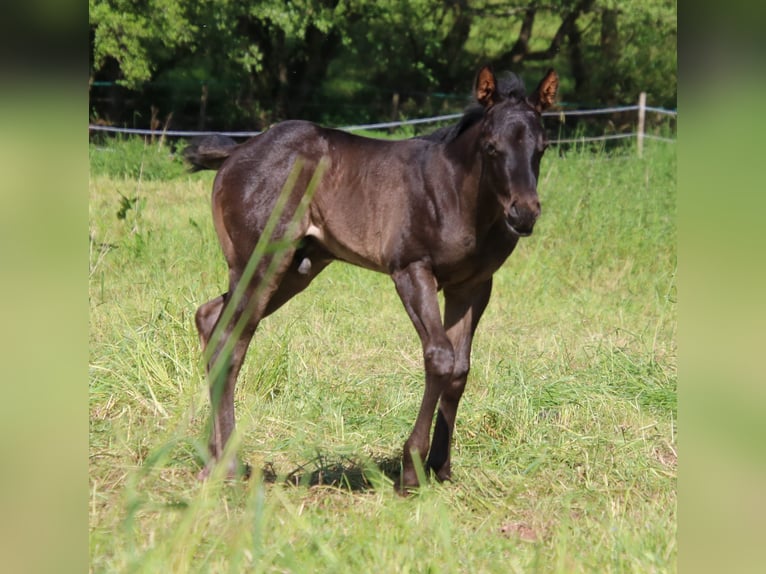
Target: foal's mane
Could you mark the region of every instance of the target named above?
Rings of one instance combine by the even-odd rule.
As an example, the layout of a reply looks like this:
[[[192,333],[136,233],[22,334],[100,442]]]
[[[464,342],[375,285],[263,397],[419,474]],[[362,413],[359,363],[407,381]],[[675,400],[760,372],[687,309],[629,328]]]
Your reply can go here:
[[[455,124],[438,129],[430,133],[419,136],[414,139],[423,139],[443,143],[448,143],[454,140],[469,128],[479,122],[485,116],[486,108],[475,102],[467,107],[459,121]],[[515,103],[522,101],[526,98],[526,89],[521,78],[508,70],[497,75],[497,102],[508,101]]]

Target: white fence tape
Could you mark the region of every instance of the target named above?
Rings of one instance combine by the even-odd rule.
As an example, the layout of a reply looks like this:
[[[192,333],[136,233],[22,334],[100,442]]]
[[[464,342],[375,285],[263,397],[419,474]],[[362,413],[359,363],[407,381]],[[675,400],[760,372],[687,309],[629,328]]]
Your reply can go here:
[[[217,134],[232,137],[251,137],[259,135],[262,131],[206,131],[184,130],[156,130],[133,128],[124,128],[90,124],[89,131],[142,135],[148,135],[172,137],[192,137]],[[411,125],[449,121],[462,117],[463,113],[456,113],[425,118],[377,123],[345,126],[336,128],[345,131],[353,131],[381,129]],[[638,105],[579,110],[546,112],[542,116],[557,117],[597,115],[611,113],[635,111],[640,110]],[[552,140],[551,144],[599,141],[638,137],[636,132],[631,133]],[[646,106],[645,111],[676,117],[678,111]],[[674,139],[644,133],[645,138],[669,142],[674,142]]]

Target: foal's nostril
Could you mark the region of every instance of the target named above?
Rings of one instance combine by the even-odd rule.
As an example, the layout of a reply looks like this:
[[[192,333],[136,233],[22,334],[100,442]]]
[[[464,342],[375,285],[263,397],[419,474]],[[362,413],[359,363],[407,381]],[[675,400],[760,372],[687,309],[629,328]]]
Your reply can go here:
[[[509,212],[509,216],[513,218],[517,218],[519,217],[518,210],[515,203],[513,204],[512,204],[510,209]]]

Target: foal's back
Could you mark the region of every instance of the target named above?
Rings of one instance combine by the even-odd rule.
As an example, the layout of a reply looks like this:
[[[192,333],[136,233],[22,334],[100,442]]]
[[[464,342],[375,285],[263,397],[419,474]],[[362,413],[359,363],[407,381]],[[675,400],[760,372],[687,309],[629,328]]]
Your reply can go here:
[[[406,238],[410,254],[420,258],[433,237],[419,237],[426,228],[436,226],[445,206],[440,204],[450,197],[450,186],[445,178],[443,147],[440,143],[421,139],[390,141],[362,137],[308,122],[295,120],[281,123],[239,147],[219,171],[214,190],[214,202],[219,205],[222,222],[227,229],[246,229],[256,237],[262,230],[282,188],[296,162],[302,161],[305,176],[296,183],[296,194],[302,194],[310,176],[324,157],[327,162],[326,170],[317,188],[307,215],[300,227],[300,235],[313,237],[336,258],[381,272],[388,272],[400,253],[402,239]]]

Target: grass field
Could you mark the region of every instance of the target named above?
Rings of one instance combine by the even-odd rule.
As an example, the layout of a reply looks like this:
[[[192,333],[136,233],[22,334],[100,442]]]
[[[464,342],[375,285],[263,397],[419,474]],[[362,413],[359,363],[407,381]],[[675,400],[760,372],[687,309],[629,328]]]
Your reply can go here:
[[[225,267],[209,217],[212,173],[183,174],[158,145],[116,154],[130,169],[113,171],[98,151],[91,152],[90,207],[90,394],[90,556],[92,572],[676,572],[676,161],[674,145],[650,142],[642,160],[629,153],[549,152],[542,164],[540,187],[543,213],[532,237],[524,240],[496,276],[493,296],[475,339],[472,370],[456,424],[452,484],[429,484],[407,499],[396,495],[386,472],[395,467],[419,406],[423,385],[420,344],[388,278],[342,264],[331,265],[305,292],[260,326],[241,375],[236,398],[240,452],[256,473],[248,483],[196,482],[204,451],[207,396],[193,316],[197,306],[225,290]]]

